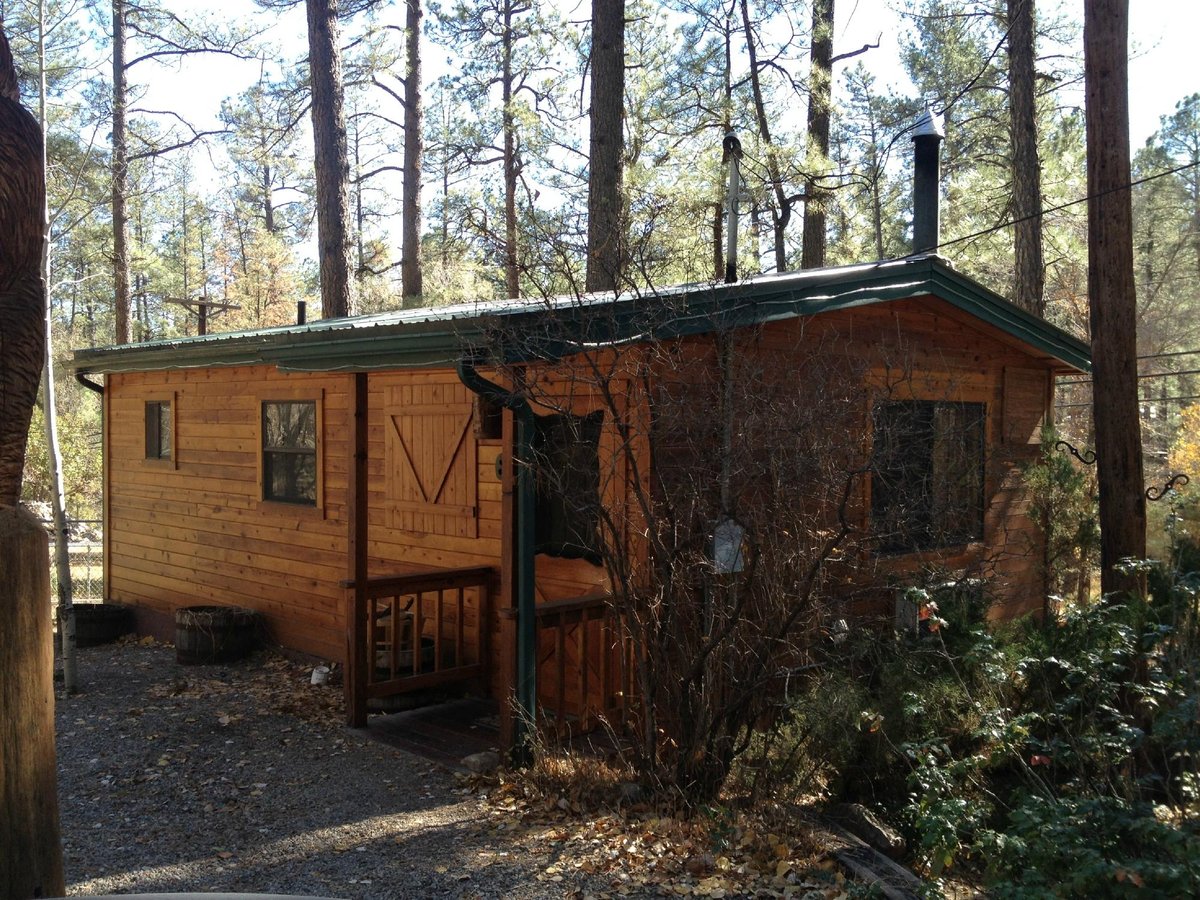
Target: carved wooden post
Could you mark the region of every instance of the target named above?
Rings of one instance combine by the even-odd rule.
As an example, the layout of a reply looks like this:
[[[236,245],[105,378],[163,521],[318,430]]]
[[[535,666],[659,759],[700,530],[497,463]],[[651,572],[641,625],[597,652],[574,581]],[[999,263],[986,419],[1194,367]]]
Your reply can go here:
[[[0,509],[0,634],[5,636],[0,642],[0,899],[63,896],[64,892],[57,798],[54,732],[53,645],[49,598],[48,535],[36,518],[18,506]]]
[[[28,431],[45,352],[44,287],[41,272],[45,188],[40,129],[35,119],[20,105],[16,76],[7,40],[0,28],[0,899],[63,896],[64,888],[58,818],[54,732],[53,653],[50,611],[48,537],[34,516],[18,507]]]

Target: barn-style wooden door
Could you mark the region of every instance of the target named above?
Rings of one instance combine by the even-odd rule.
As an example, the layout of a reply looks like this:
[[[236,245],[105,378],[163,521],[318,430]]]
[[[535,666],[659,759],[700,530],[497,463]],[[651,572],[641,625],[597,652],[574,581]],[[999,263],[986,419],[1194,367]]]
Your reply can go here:
[[[410,532],[474,538],[478,532],[477,484],[477,444],[473,428],[474,399],[463,385],[450,383],[434,383],[392,387],[385,415],[388,507],[391,527]]]

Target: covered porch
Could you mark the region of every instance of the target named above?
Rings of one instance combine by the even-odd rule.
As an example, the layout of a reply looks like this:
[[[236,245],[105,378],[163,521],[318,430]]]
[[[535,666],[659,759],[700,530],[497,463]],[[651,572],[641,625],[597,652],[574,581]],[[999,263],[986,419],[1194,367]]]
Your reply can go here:
[[[495,433],[483,439],[472,417],[481,415],[461,385],[439,384],[446,409],[427,422],[412,424],[413,406],[405,407],[406,421],[391,412],[370,372],[353,373],[347,531],[350,576],[340,583],[345,592],[346,652],[345,699],[348,725],[365,728],[370,713],[395,705],[395,698],[437,698],[470,696],[494,701],[499,746],[512,747],[521,719],[562,738],[583,734],[606,723],[619,729],[629,713],[629,644],[621,639],[608,591],[574,582],[567,567],[545,559],[533,595],[532,614],[522,616],[522,591],[533,587],[533,572],[526,572],[517,513],[521,480],[514,464],[517,426],[507,409],[495,424]],[[425,565],[451,555],[431,551],[404,562],[379,553],[381,539],[397,539],[432,521],[434,529],[449,521],[442,545],[479,547],[479,565]],[[490,503],[498,507],[498,520],[455,523],[449,515]],[[391,503],[394,515],[380,509],[407,476],[413,493]],[[388,732],[418,723],[414,712],[391,717]],[[457,469],[479,477],[469,488],[455,483]],[[432,510],[445,518],[431,520]]]

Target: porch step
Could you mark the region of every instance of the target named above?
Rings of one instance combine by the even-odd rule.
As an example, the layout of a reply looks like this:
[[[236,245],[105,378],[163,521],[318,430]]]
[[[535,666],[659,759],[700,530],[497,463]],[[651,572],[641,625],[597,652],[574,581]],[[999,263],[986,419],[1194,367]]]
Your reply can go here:
[[[499,749],[498,709],[494,701],[477,698],[468,698],[368,718],[367,737],[438,763],[454,771],[465,772],[461,759],[476,752]]]

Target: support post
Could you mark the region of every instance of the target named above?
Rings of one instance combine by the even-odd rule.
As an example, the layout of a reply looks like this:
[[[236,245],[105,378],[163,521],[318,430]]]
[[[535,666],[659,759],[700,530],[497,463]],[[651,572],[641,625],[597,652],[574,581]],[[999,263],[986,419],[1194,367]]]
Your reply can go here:
[[[346,632],[347,636],[345,694],[348,726],[361,728],[367,725],[367,667],[373,664],[368,648],[366,596],[368,568],[368,492],[367,471],[368,449],[368,374],[361,372],[353,374],[352,409],[354,428],[351,458],[351,482],[350,486],[348,552],[350,567],[349,576],[354,585],[350,588],[346,611]]]
[[[53,641],[50,610],[48,538],[44,528],[29,512],[19,507],[0,507],[0,641],[0,898],[60,897],[65,895],[57,798],[53,680]]]

